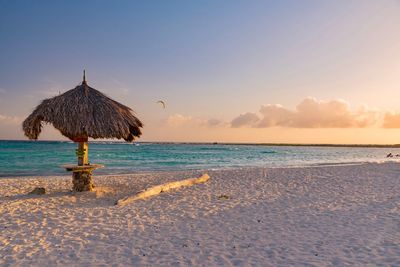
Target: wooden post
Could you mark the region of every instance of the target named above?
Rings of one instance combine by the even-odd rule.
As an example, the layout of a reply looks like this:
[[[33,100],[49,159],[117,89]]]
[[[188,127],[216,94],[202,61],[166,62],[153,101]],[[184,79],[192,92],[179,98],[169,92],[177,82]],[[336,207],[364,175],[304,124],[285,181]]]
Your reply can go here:
[[[79,166],[88,165],[88,142],[79,142],[78,147],[77,153],[78,159],[78,164]]]
[[[73,171],[73,190],[76,191],[80,192],[85,191],[91,191],[94,187],[92,179],[92,172],[91,168],[86,170],[82,169],[83,170],[79,170]],[[81,138],[77,138],[73,141],[78,142],[78,150],[77,148],[76,153],[78,160],[78,166],[85,166],[89,165],[88,156],[88,139],[87,137],[83,137]]]

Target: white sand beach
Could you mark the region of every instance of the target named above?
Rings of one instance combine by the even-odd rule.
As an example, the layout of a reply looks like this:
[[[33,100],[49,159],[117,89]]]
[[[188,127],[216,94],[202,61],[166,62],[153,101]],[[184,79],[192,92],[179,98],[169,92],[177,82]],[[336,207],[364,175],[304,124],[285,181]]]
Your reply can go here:
[[[151,186],[171,181],[200,176],[203,172],[198,171],[146,173],[114,176],[95,176],[96,192],[75,193],[68,191],[71,187],[71,176],[0,178],[0,266],[239,266],[400,266],[400,165],[396,163],[369,164],[361,165],[266,169],[258,168],[207,171],[211,178],[208,182],[190,187],[168,192],[145,200],[141,200],[122,206],[114,206],[116,200]],[[45,187],[48,193],[42,196],[27,195],[36,186]]]

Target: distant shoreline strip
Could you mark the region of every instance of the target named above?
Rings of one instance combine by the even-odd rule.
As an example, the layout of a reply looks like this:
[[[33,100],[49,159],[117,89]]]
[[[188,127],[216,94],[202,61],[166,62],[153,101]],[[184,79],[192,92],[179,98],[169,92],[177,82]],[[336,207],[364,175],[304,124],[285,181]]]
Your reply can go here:
[[[314,144],[292,143],[240,143],[218,142],[157,142],[146,141],[144,142],[134,142],[140,144],[154,144],[177,145],[181,144],[184,145],[236,145],[241,146],[239,145],[258,146],[287,146],[310,147],[344,147],[367,148],[400,148],[400,144],[317,144],[319,143]],[[67,143],[71,143],[71,141],[63,140],[39,140],[35,141],[27,140],[0,140],[0,142],[36,142],[47,143],[52,142]],[[125,144],[129,145],[132,143],[126,143],[122,141],[111,140],[107,141],[102,141],[90,140],[90,142],[95,143],[99,143],[99,144],[103,143],[112,144],[112,143],[119,144]]]

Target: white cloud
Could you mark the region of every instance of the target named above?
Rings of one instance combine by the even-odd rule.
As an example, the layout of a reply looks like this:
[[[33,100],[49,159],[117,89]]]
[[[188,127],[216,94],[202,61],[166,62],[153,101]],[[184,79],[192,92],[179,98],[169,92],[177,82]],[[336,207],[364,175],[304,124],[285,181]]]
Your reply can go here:
[[[265,105],[260,108],[260,113],[262,114],[262,118],[260,121],[254,122],[252,122],[257,124],[253,125],[256,127],[263,128],[275,126],[280,125],[289,125],[289,124],[293,123],[294,112],[285,109],[285,108],[278,104],[267,104],[269,105]]]
[[[175,127],[185,126],[198,127],[216,128],[229,126],[229,123],[226,122],[215,118],[208,119],[204,119],[196,117],[182,115],[177,113],[170,116],[165,121],[168,126]]]
[[[232,120],[231,125],[232,127],[237,128],[246,126],[255,127],[256,124],[260,122],[260,118],[256,115],[258,114],[247,112],[249,113],[241,114]]]
[[[290,110],[280,105],[274,104],[266,104],[260,108],[261,119],[254,113],[250,113],[242,114],[232,120],[231,127],[254,127],[258,128],[277,127],[308,128],[364,128],[375,124],[377,120],[377,111],[369,109],[363,106],[356,111],[351,111],[349,106],[344,100],[320,101],[314,98],[308,97],[298,104],[295,110]]]
[[[17,116],[9,116],[0,114],[0,124],[11,125],[17,125],[21,123],[22,123],[23,119]]]
[[[203,124],[203,126],[209,127],[212,128],[225,127],[229,125],[227,122],[214,118],[210,118],[212,119],[205,120]]]
[[[166,121],[167,125],[172,126],[181,126],[185,124],[187,124],[193,121],[193,118],[190,116],[185,116],[181,114],[174,114],[170,116],[169,116]]]
[[[383,128],[400,128],[400,114],[393,113],[389,112],[385,113],[383,121]]]

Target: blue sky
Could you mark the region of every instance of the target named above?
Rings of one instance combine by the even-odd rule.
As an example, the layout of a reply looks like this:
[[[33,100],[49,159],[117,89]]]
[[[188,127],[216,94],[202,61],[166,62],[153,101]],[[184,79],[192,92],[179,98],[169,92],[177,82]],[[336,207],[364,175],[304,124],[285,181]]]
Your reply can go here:
[[[256,130],[251,127],[235,130],[227,126],[235,118],[248,112],[255,113],[265,104],[280,104],[293,111],[305,97],[314,97],[319,101],[346,100],[354,110],[363,105],[385,112],[398,112],[400,43],[400,1],[379,1],[293,1],[281,1],[24,1],[0,1],[0,115],[14,122],[28,115],[41,100],[72,88],[80,82],[83,68],[87,70],[89,84],[133,108],[146,123],[144,140],[206,141],[216,136],[221,140],[236,141],[264,141],[260,136],[272,136],[273,141],[279,141],[279,129]],[[160,129],[171,127],[167,122],[180,117],[185,122],[216,120],[221,121],[221,129],[197,129],[196,133],[184,128],[171,129],[169,136],[159,134]],[[0,138],[22,137],[19,126],[3,119],[3,126],[0,119]],[[164,99],[169,104],[166,110],[159,110],[154,101]],[[369,138],[373,130],[365,129],[365,142],[377,142]],[[46,138],[60,138],[50,131]],[[390,130],[394,142],[396,133]],[[287,142],[298,141],[290,138],[290,133]],[[287,132],[294,129],[280,129]],[[337,142],[348,142],[344,139]]]

